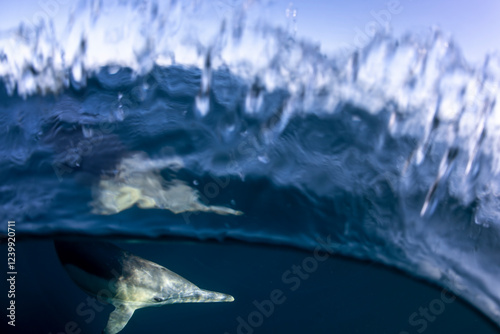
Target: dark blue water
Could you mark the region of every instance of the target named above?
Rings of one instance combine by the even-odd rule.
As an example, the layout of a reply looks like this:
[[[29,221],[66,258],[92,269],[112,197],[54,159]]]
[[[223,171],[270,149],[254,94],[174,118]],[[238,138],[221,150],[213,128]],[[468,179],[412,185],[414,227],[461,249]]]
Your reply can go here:
[[[177,304],[156,308],[138,309],[122,333],[166,332],[173,333],[365,333],[460,333],[497,333],[496,327],[467,304],[440,288],[433,287],[371,262],[359,262],[336,256],[331,256],[315,268],[309,265],[313,254],[281,246],[265,246],[256,244],[220,243],[205,243],[170,239],[163,241],[124,242],[119,240],[110,240],[136,254],[166,266],[201,286],[233,294],[234,303],[200,304]],[[113,307],[91,299],[73,283],[58,261],[52,242],[46,239],[19,241],[17,248],[18,267],[17,286],[17,316],[15,329],[2,324],[5,333],[100,333]],[[279,293],[278,303],[270,305],[272,292]],[[303,268],[299,275],[293,272],[294,266]],[[429,317],[429,321],[420,313],[422,309]],[[413,323],[408,321],[413,315]]]

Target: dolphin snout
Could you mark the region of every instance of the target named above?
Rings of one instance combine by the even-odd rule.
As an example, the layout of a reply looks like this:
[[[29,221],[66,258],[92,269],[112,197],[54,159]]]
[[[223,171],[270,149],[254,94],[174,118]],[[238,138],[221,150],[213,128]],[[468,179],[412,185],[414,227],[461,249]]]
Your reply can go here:
[[[230,302],[234,301],[234,297],[230,295],[201,289],[200,290],[196,292],[196,294],[199,298],[199,302]]]

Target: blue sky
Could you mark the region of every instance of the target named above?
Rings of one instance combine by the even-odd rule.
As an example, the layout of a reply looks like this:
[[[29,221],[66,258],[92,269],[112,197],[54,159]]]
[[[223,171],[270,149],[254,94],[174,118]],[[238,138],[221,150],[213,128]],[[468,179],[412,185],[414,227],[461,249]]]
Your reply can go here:
[[[396,0],[398,14],[391,14],[389,23],[397,37],[408,30],[421,31],[433,26],[438,26],[445,32],[450,34],[461,47],[466,57],[472,61],[478,61],[483,59],[486,52],[500,49],[500,0],[484,0],[475,2],[466,0]],[[297,22],[299,35],[306,35],[322,43],[322,49],[329,51],[345,43],[352,43],[356,36],[357,29],[363,31],[369,22],[377,22],[371,12],[379,13],[388,10],[388,0],[362,0],[346,1],[342,0],[316,1],[297,0],[293,2],[298,11]],[[287,1],[278,2],[286,7]],[[382,22],[386,21],[382,17]]]
[[[286,8],[297,9],[297,34],[308,38],[320,43],[323,50],[328,53],[337,50],[340,46],[353,45],[355,40],[360,38],[358,33],[385,22],[389,24],[397,36],[407,31],[422,31],[434,26],[438,26],[455,39],[468,60],[476,62],[482,60],[487,52],[500,50],[500,39],[498,35],[500,28],[500,0],[484,0],[476,2],[468,0],[393,0],[390,6],[391,0],[298,0],[294,1],[276,0],[266,14],[272,21],[286,22]],[[53,11],[55,20],[64,19],[72,0],[28,0],[8,1],[2,0],[0,18],[0,30],[14,26],[23,19],[31,19],[42,11]],[[231,0],[215,0],[214,3],[224,4]],[[390,18],[386,15],[389,10]],[[391,5],[392,12],[388,9]]]

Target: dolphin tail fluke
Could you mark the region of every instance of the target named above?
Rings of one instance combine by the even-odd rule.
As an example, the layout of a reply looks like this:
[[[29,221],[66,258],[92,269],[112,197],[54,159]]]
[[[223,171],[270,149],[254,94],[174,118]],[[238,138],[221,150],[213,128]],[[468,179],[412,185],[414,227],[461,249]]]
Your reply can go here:
[[[105,329],[103,330],[103,334],[114,334],[118,333],[125,327],[129,320],[132,316],[135,310],[135,309],[130,307],[126,305],[120,304],[122,305],[117,306],[113,312],[111,312],[108,322]]]

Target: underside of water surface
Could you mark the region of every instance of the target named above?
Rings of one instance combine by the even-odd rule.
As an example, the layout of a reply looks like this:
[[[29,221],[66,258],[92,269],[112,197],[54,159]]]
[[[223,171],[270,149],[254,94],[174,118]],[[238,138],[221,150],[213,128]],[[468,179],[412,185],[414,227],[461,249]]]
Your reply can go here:
[[[200,239],[231,239],[293,246],[310,250],[323,243],[344,255],[381,262],[443,286],[470,302],[500,326],[500,290],[497,280],[500,273],[497,256],[500,251],[500,58],[488,55],[481,67],[467,64],[457,46],[438,31],[396,37],[381,31],[364,47],[333,57],[325,57],[317,46],[259,18],[260,6],[242,3],[206,22],[211,9],[176,2],[120,3],[78,5],[62,33],[47,22],[31,27],[25,24],[0,35],[0,121],[3,139],[0,143],[0,221],[16,220],[19,235],[82,234],[86,235],[185,236]],[[125,29],[118,17],[128,18]]]

